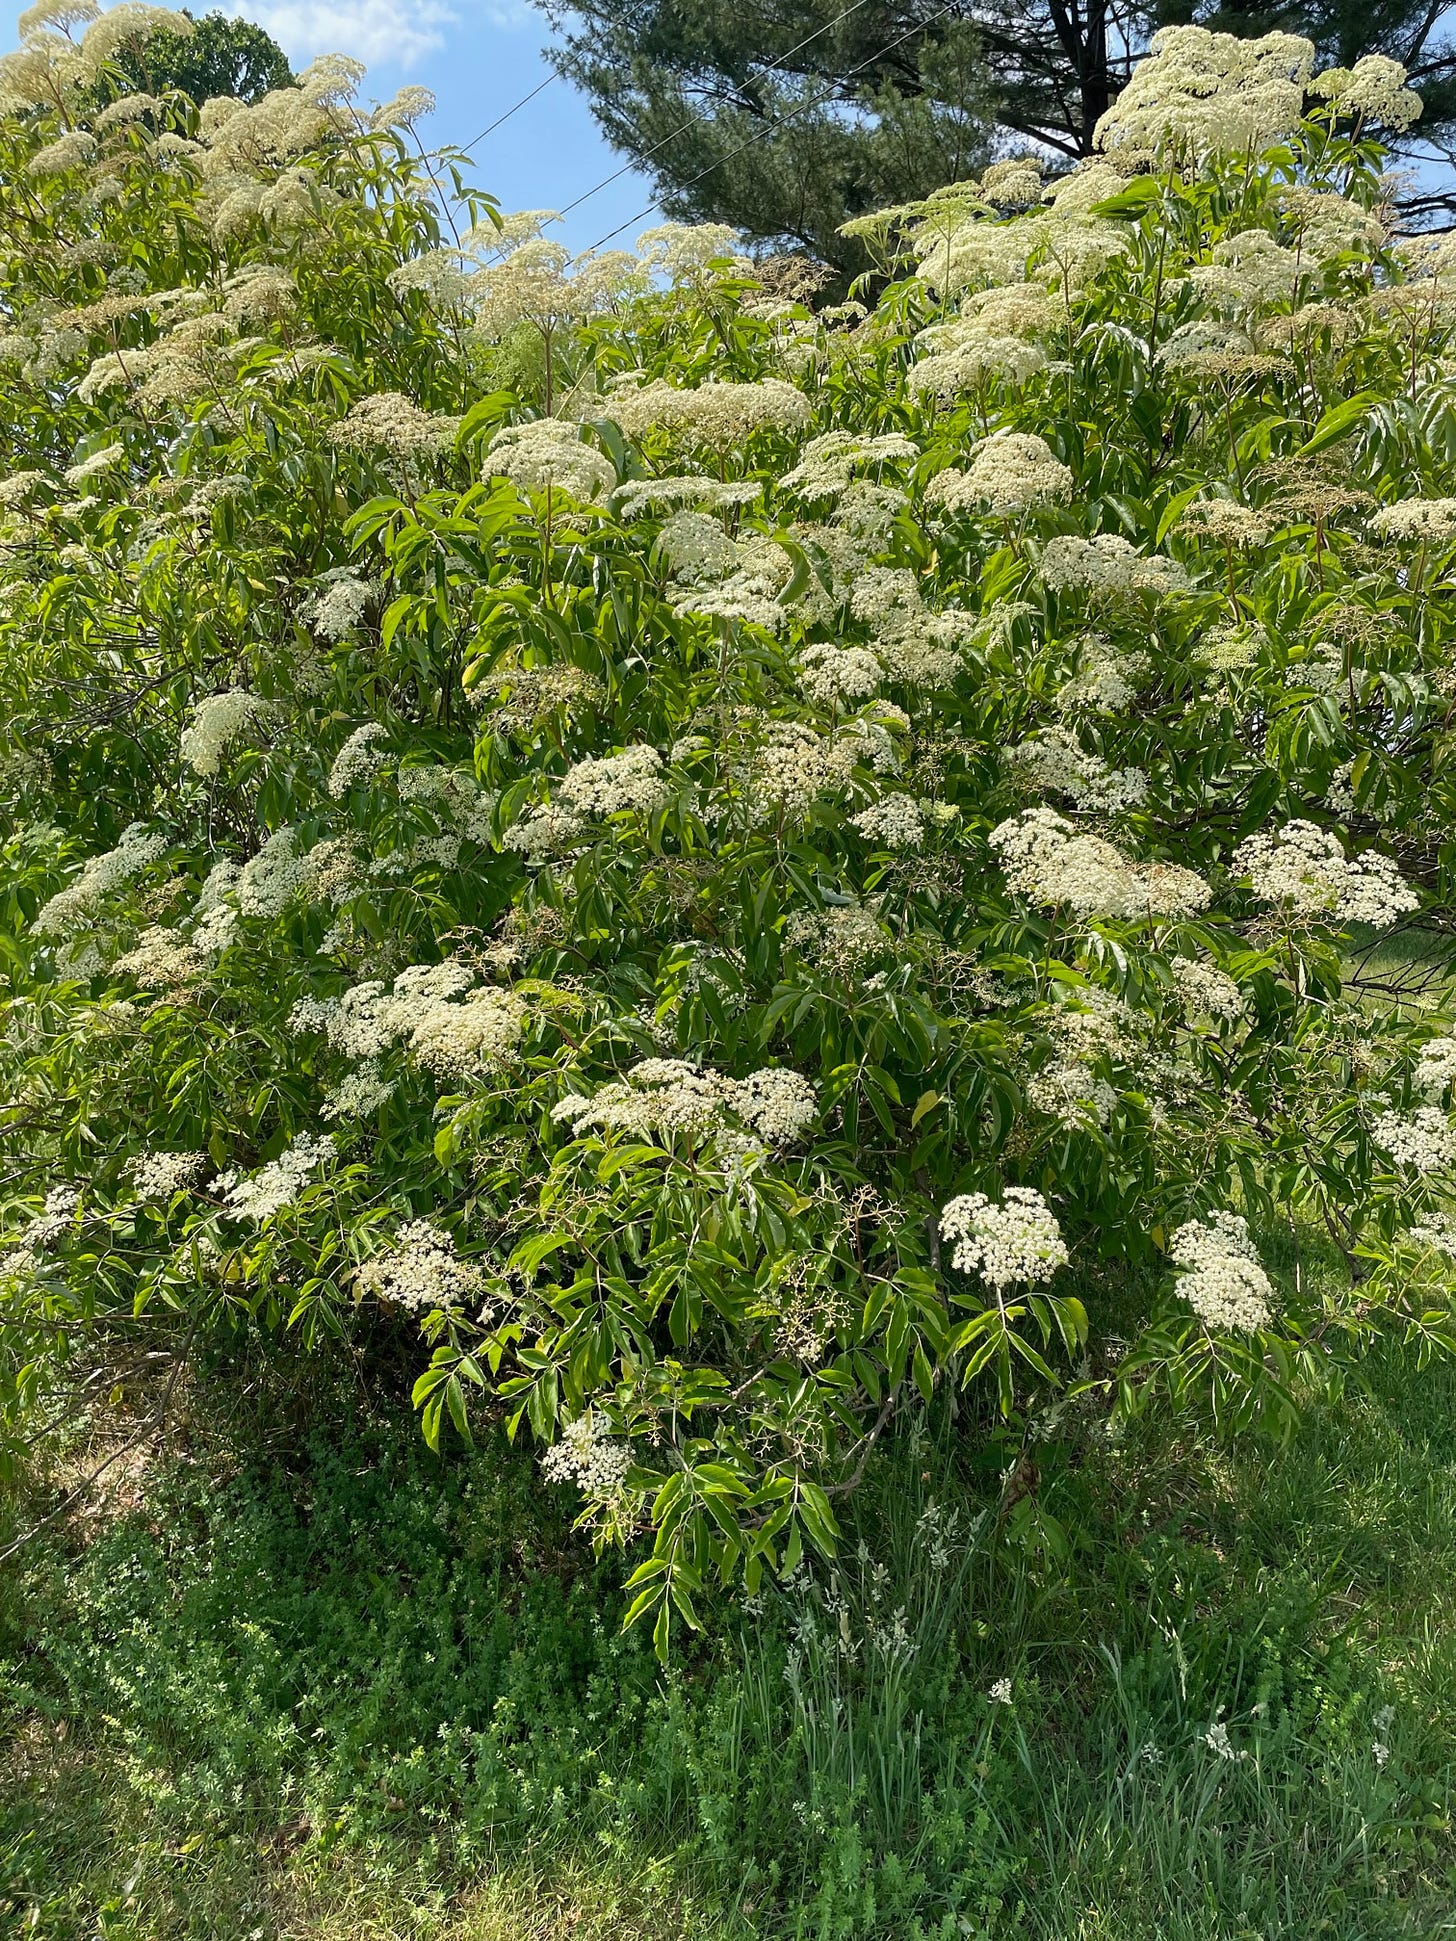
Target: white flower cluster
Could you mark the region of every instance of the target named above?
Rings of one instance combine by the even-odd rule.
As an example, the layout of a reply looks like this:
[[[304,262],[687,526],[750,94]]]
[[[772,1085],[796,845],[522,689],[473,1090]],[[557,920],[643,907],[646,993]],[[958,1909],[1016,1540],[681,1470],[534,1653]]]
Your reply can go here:
[[[553,1120],[569,1124],[577,1137],[592,1129],[647,1138],[681,1136],[697,1143],[724,1130],[730,1115],[772,1146],[797,1143],[812,1126],[818,1111],[815,1089],[798,1073],[786,1068],[765,1068],[740,1081],[683,1060],[658,1058],[638,1062],[623,1079],[610,1081],[589,1098],[574,1095],[563,1099],[552,1109]]]
[[[1233,1022],[1245,1015],[1246,1001],[1237,983],[1218,967],[1203,960],[1177,957],[1170,964],[1173,986],[1185,1014],[1191,1018],[1203,1018],[1216,1022]]]
[[[379,722],[367,722],[350,734],[333,763],[328,780],[328,793],[335,800],[343,799],[353,787],[369,781],[387,763],[388,755],[376,744],[387,739],[387,730]]]
[[[1232,854],[1234,871],[1248,879],[1255,895],[1263,901],[1281,904],[1297,915],[1334,917],[1339,920],[1382,926],[1419,907],[1417,894],[1403,881],[1392,859],[1372,851],[1347,859],[1336,836],[1305,820],[1295,819],[1276,832],[1265,831],[1245,839]]]
[[[1407,1114],[1391,1110],[1378,1114],[1371,1125],[1371,1136],[1375,1144],[1398,1164],[1420,1175],[1450,1170],[1456,1163],[1456,1132],[1444,1111],[1435,1105],[1424,1105]]]
[[[371,453],[383,450],[400,459],[413,460],[435,457],[456,441],[460,423],[459,418],[426,413],[401,392],[384,392],[365,396],[352,405],[344,418],[330,428],[329,437],[338,448]]]
[[[138,1156],[127,1166],[137,1200],[170,1199],[179,1192],[196,1185],[210,1166],[206,1154],[190,1152],[153,1151]]]
[[[222,754],[228,745],[240,739],[267,706],[259,697],[246,690],[234,688],[205,698],[195,704],[189,723],[181,736],[180,755],[183,762],[201,777],[215,777],[220,771]]]
[[[491,986],[472,989],[475,974],[466,966],[448,958],[439,964],[412,966],[398,975],[390,992],[377,980],[354,986],[340,998],[299,1000],[289,1019],[294,1030],[323,1030],[332,1047],[351,1059],[373,1061],[402,1040],[418,1062],[442,1080],[461,1080],[497,1071],[509,1062],[524,1034],[530,1008],[516,993]],[[376,1092],[385,1082],[372,1071],[355,1098]],[[352,1100],[339,1103],[338,1117],[352,1109]],[[383,1103],[383,1092],[372,1103]]]
[[[782,379],[769,378],[757,383],[708,382],[696,387],[675,387],[660,379],[635,387],[621,385],[612,395],[606,407],[626,435],[638,439],[657,429],[685,442],[718,451],[738,448],[760,432],[775,431],[785,435],[806,429],[812,416],[809,400],[800,390]]]
[[[1196,502],[1185,510],[1179,521],[1179,530],[1188,532],[1225,546],[1254,546],[1263,544],[1269,536],[1269,524],[1254,511],[1230,499],[1212,498]]]
[[[254,856],[241,867],[236,884],[237,907],[245,914],[267,917],[281,914],[307,886],[308,876],[304,857],[299,853],[296,831],[285,825],[273,833]]]
[[[1084,636],[1080,643],[1079,664],[1077,671],[1056,696],[1056,705],[1060,713],[1119,713],[1129,706],[1151,673],[1151,662],[1146,654],[1138,650],[1129,651],[1116,646],[1100,634]]]
[[[1047,365],[1047,353],[1038,344],[998,326],[995,317],[972,316],[922,332],[916,343],[926,345],[928,352],[909,367],[908,382],[915,392],[928,393],[949,404],[993,378],[1020,384]]]
[[[664,806],[671,798],[671,789],[663,774],[660,754],[650,744],[631,744],[615,755],[584,760],[569,768],[558,789],[559,798],[580,815],[606,816],[627,811],[646,815]]]
[[[1254,309],[1291,300],[1300,277],[1312,268],[1296,251],[1283,247],[1264,229],[1249,229],[1224,238],[1214,245],[1209,264],[1196,265],[1187,273],[1191,285],[1209,301],[1239,309]]]
[[[842,648],[826,643],[809,643],[800,652],[797,682],[806,699],[820,706],[835,707],[842,699],[857,700],[876,694],[885,682],[885,671],[874,653],[863,647]]]
[[[313,632],[331,643],[338,643],[356,628],[377,592],[376,585],[347,571],[337,571],[325,576],[326,583],[309,596],[301,608],[301,616]]]
[[[890,937],[875,915],[858,902],[817,911],[793,911],[785,924],[785,942],[805,959],[834,976],[851,978],[868,963],[884,955],[890,945]]]
[[[426,1219],[419,1219],[402,1225],[390,1246],[359,1267],[355,1275],[355,1290],[416,1313],[459,1310],[478,1301],[486,1288],[482,1271],[460,1257],[451,1236]]]
[[[630,812],[647,816],[666,805],[672,794],[658,751],[649,744],[630,744],[616,755],[587,759],[572,766],[562,779],[552,802],[535,807],[506,833],[505,844],[532,859],[555,856],[581,843],[588,833],[587,818]]]
[[[1082,748],[1073,733],[1062,727],[1050,727],[1036,737],[1006,750],[1008,763],[1035,789],[1067,796],[1081,808],[1115,813],[1145,800],[1150,778],[1139,768],[1110,769],[1101,757]]]
[[[1137,63],[1125,88],[1097,124],[1094,144],[1102,150],[1171,148],[1197,157],[1260,152],[1298,125],[1316,51],[1310,42],[1280,31],[1255,39],[1243,39],[1193,26],[1163,28],[1152,38],[1150,54]]]
[[[925,503],[942,505],[952,512],[983,506],[996,514],[1017,513],[1042,504],[1068,502],[1075,486],[1071,470],[1054,455],[1046,441],[1035,434],[1001,431],[982,441],[972,453],[970,464],[964,469],[950,468],[935,475],[926,488]]]
[[[585,504],[602,504],[616,485],[616,469],[601,450],[584,440],[580,425],[553,418],[544,418],[501,430],[492,442],[485,466],[485,477],[503,476],[525,491],[541,493],[551,488]]]
[[[999,1293],[1013,1284],[1039,1285],[1048,1281],[1070,1258],[1057,1221],[1041,1194],[1031,1188],[1007,1187],[999,1206],[980,1192],[955,1197],[943,1209],[938,1222],[941,1238],[953,1244],[952,1265],[961,1272],[976,1272]]]
[[[871,436],[845,430],[834,430],[809,440],[802,448],[797,465],[781,477],[780,485],[806,499],[815,500],[838,495],[848,487],[856,473],[894,460],[913,460],[919,457],[919,448],[900,432]]]
[[[163,835],[147,832],[143,824],[135,822],[126,828],[114,849],[88,860],[77,879],[42,905],[34,921],[34,929],[42,935],[68,935],[82,926],[115,890],[133,879],[164,853],[168,845]]]
[[[634,1460],[629,1442],[613,1439],[606,1420],[592,1411],[563,1424],[560,1439],[544,1452],[541,1461],[542,1474],[548,1481],[574,1483],[593,1503],[609,1503],[620,1499]]]
[[[1009,890],[1039,904],[1066,904],[1079,914],[1131,918],[1190,915],[1206,907],[1212,895],[1208,885],[1196,873],[1174,864],[1137,862],[1100,837],[1079,831],[1062,817],[1044,807],[1029,810],[1000,824],[988,839],[999,858]]]
[[[1171,1257],[1179,1272],[1177,1291],[1209,1329],[1220,1332],[1256,1332],[1270,1325],[1274,1291],[1249,1236],[1245,1219],[1230,1210],[1217,1210],[1202,1220],[1193,1220],[1180,1227],[1172,1236]]]
[[[366,1061],[345,1075],[328,1093],[322,1109],[322,1116],[330,1121],[363,1120],[376,1112],[395,1094],[395,1084],[384,1076],[380,1067],[375,1061]]]
[[[233,1217],[261,1222],[294,1204],[312,1177],[333,1159],[335,1148],[332,1136],[303,1133],[278,1157],[253,1174],[240,1177],[234,1172],[223,1173],[213,1182],[214,1190],[222,1194],[227,1210]]]
[[[141,988],[174,994],[203,981],[211,967],[211,954],[185,938],[180,931],[162,926],[150,926],[143,930],[134,947],[116,959],[111,968],[115,974],[132,976]]]
[[[500,1070],[509,1062],[521,1040],[529,1015],[527,1003],[513,992],[487,986],[467,993],[462,1001],[432,1003],[423,1009],[409,1036],[409,1049],[420,1063],[442,1081],[460,1081]]]
[[[1116,534],[1099,534],[1088,540],[1075,535],[1058,535],[1047,541],[1037,565],[1042,584],[1055,591],[1082,589],[1104,597],[1126,597],[1145,594],[1163,598],[1187,590],[1187,575],[1176,561],[1160,555],[1142,555],[1128,539]]]
[[[1352,69],[1338,67],[1325,70],[1311,81],[1311,92],[1331,103],[1339,115],[1378,124],[1394,132],[1404,132],[1420,117],[1423,105],[1420,95],[1408,87],[1407,70],[1397,61],[1386,55],[1372,54],[1360,58]]]
[[[863,812],[849,818],[850,825],[868,840],[881,842],[886,848],[896,851],[912,850],[920,847],[925,835],[925,817],[920,806],[912,796],[901,792],[887,794]]]
[[[1435,499],[1415,498],[1398,501],[1379,512],[1371,520],[1371,530],[1376,536],[1398,542],[1442,543],[1456,536],[1456,497]]]
[[[1420,1048],[1413,1075],[1414,1086],[1427,1098],[1435,1099],[1444,1095],[1456,1076],[1456,1036],[1443,1036],[1429,1041]]]

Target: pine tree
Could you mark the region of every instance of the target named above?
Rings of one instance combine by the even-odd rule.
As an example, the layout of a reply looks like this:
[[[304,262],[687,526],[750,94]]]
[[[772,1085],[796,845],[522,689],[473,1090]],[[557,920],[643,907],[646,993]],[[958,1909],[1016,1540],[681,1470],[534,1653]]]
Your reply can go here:
[[[590,97],[594,114],[611,142],[653,176],[667,214],[686,219],[727,221],[756,239],[797,245],[847,272],[863,266],[855,248],[834,233],[845,220],[886,203],[912,199],[974,170],[995,147],[1041,145],[1069,161],[1090,152],[1095,126],[1158,25],[1190,20],[1247,38],[1279,28],[1314,40],[1325,62],[1349,65],[1370,51],[1390,54],[1407,65],[1427,107],[1411,150],[1441,153],[1456,120],[1456,45],[1443,27],[1443,7],[1412,0],[1245,6],[1231,0],[1213,12],[1172,0],[953,0],[772,0],[580,0],[568,10],[557,0],[538,0],[563,36],[558,64]],[[1445,205],[1446,196],[1415,193],[1414,202]]]

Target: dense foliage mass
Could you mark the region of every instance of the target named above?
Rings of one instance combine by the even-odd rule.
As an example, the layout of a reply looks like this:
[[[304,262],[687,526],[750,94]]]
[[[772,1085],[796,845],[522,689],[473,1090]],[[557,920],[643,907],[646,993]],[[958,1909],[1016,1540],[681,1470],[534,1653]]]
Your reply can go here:
[[[570,262],[529,217],[446,196],[411,135],[416,93],[368,116],[351,105],[359,70],[332,59],[255,104],[134,95],[83,110],[118,44],[177,17],[118,7],[73,40],[38,23],[1,69],[5,263],[4,509],[6,1417],[30,1438],[135,1317],[174,1315],[177,1350],[242,1316],[349,1340],[363,1306],[425,1335],[418,1398],[432,1440],[499,1408],[604,1540],[649,1541],[632,1586],[660,1641],[709,1582],[757,1584],[836,1540],[834,1506],[882,1432],[944,1389],[979,1384],[1029,1437],[1070,1402],[1113,1419],[1172,1394],[1204,1402],[1230,1428],[1279,1417],[1388,1331],[1421,1354],[1456,1341],[1455,1040],[1439,1007],[1452,827],[1453,621],[1456,245],[1392,238],[1375,126],[1407,126],[1417,105],[1388,61],[1312,76],[1308,43],[1169,33],[1101,125],[1102,154],[1049,188],[1021,161],[863,226],[884,264],[877,301],[813,311],[720,231],[659,228],[625,251]],[[1332,1236],[1345,1281],[1302,1271],[1300,1234]]]

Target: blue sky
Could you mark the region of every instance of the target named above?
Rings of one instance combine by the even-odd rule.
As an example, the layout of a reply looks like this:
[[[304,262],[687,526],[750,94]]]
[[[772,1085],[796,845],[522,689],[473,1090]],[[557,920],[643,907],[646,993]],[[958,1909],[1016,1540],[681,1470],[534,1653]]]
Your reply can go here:
[[[404,80],[422,84],[436,92],[439,110],[420,130],[426,143],[468,143],[550,73],[540,54],[549,36],[546,20],[523,0],[189,0],[195,14],[219,8],[256,20],[274,35],[297,68],[318,53],[344,52],[369,63],[364,96],[387,100]],[[598,132],[583,96],[559,78],[472,152],[477,183],[499,197],[505,209],[561,208],[623,165]],[[649,204],[652,192],[645,179],[630,172],[595,195],[551,232],[576,250],[587,246]],[[14,46],[19,7],[4,0],[5,46]],[[652,214],[617,240],[626,244],[656,216]]]

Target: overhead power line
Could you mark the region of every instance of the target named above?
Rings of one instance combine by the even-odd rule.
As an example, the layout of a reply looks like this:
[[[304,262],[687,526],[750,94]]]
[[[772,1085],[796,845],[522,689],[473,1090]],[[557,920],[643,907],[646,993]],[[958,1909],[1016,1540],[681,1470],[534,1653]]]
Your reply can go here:
[[[463,148],[462,153],[469,153],[483,141],[557,80],[561,78],[559,72],[553,71],[535,87],[502,114]]]
[[[823,105],[835,96],[832,87],[814,100],[802,102],[774,120],[765,122],[764,126],[708,164],[685,182],[676,186],[678,192],[688,189],[759,141],[769,138],[801,114]],[[936,12],[881,47],[872,55],[846,72],[840,79],[845,80],[875,64],[902,42],[922,33],[942,17],[958,9],[962,0],[950,0]],[[660,202],[655,200],[643,209],[594,241],[588,248],[594,250],[661,208]]]

